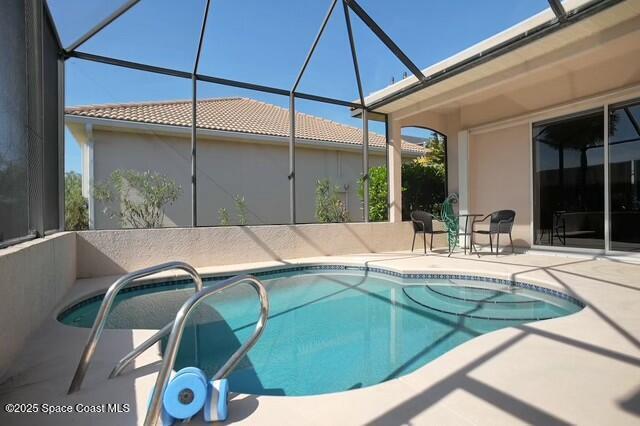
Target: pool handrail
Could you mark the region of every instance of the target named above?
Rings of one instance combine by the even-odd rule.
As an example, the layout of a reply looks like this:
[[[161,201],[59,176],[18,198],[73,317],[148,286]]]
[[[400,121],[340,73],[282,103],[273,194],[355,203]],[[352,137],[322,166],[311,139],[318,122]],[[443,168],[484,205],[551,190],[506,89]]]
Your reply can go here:
[[[134,280],[148,276],[159,272],[176,269],[182,270],[188,273],[193,279],[196,290],[196,293],[202,291],[203,287],[202,279],[194,267],[184,262],[178,261],[173,261],[138,270],[127,274],[121,277],[112,284],[107,291],[100,306],[86,344],[85,345],[73,378],[69,387],[67,394],[73,393],[80,389],[90,363],[95,353],[98,341],[104,328],[107,317],[115,299],[120,290]]]
[[[130,363],[134,361],[137,357],[151,347],[161,339],[169,334],[173,325],[173,321],[170,321],[159,330],[142,343],[136,347],[121,359],[119,360],[109,375],[109,379],[115,378],[121,374]]]
[[[241,283],[249,283],[258,294],[260,302],[260,316],[253,333],[213,376],[212,381],[224,378],[230,373],[255,344],[262,334],[267,322],[269,310],[269,303],[266,289],[259,279],[251,275],[240,275],[225,280],[203,289],[192,296],[184,303],[176,315],[172,326],[171,333],[164,352],[163,361],[153,389],[148,410],[144,422],[144,426],[156,426],[161,412],[163,396],[169,381],[177,356],[179,346],[188,317],[198,304],[208,297]]]

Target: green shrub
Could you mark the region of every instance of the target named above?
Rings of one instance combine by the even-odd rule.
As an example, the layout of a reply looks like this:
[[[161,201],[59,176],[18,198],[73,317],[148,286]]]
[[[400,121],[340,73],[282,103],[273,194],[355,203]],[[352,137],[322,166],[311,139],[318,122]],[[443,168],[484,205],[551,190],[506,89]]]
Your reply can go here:
[[[443,164],[425,162],[419,160],[415,160],[402,165],[402,183],[403,189],[402,202],[403,206],[402,211],[403,220],[410,220],[410,212],[416,210],[423,210],[439,216],[440,212],[440,206],[446,195],[445,188],[445,170]]]
[[[223,226],[226,226],[230,224],[230,219],[229,214],[226,208],[219,208],[218,210],[219,220],[219,224]]]
[[[88,201],[82,194],[82,184],[81,175],[75,172],[67,172],[65,175],[65,229],[70,231],[85,230],[89,228]]]
[[[118,218],[123,227],[142,228],[154,228],[163,226],[165,206],[173,204],[178,198],[183,190],[174,181],[166,176],[149,171],[141,172],[133,170],[115,170],[106,182],[96,184],[94,188],[94,195],[97,201],[108,203],[116,202],[119,208],[113,209],[108,205],[104,207],[103,212],[111,218]]]
[[[414,210],[423,210],[439,216],[442,202],[446,196],[446,175],[444,149],[444,145],[439,139],[433,138],[430,143],[431,154],[427,157],[422,157],[406,163],[402,164],[402,210],[403,220],[410,220],[410,212]],[[383,221],[388,220],[388,172],[386,166],[377,166],[369,169],[370,182],[369,191],[369,220],[374,221]],[[360,178],[358,195],[362,202],[364,196],[364,184]]]
[[[377,166],[369,169],[369,220],[373,222],[386,221],[388,218],[388,174],[386,166]],[[358,195],[362,203],[364,199],[364,183],[361,177],[358,182]]]
[[[320,223],[325,223],[347,222],[350,220],[348,212],[345,207],[343,202],[339,198],[337,194],[339,187],[332,185],[328,179],[324,179],[316,181],[316,218]]]
[[[239,225],[247,225],[247,209],[246,202],[244,196],[236,195],[233,198],[234,202],[237,212]]]

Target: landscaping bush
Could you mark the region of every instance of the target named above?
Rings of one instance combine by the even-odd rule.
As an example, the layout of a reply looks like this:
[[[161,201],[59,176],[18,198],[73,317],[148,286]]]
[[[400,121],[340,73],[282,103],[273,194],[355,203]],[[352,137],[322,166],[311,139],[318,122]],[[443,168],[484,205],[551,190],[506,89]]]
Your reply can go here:
[[[82,184],[81,175],[75,172],[67,172],[65,175],[65,229],[71,231],[86,230],[89,226],[88,203],[87,199],[82,194]]]
[[[316,218],[319,222],[324,223],[349,222],[350,218],[344,204],[339,198],[337,194],[339,187],[331,184],[328,178],[316,181]]]
[[[102,211],[112,218],[118,218],[123,227],[142,228],[149,228],[162,227],[164,220],[164,210],[167,205],[173,204],[181,194],[182,188],[171,179],[166,176],[149,171],[141,172],[133,170],[115,170],[107,181],[95,185],[94,192],[95,199],[104,203],[115,203],[119,206],[116,210],[107,204]]]
[[[386,221],[388,218],[388,174],[386,166],[381,166],[377,167],[369,168],[369,220],[373,222]],[[364,185],[363,180],[361,177],[358,182],[359,186],[358,191],[358,195],[362,203],[364,199]]]
[[[446,172],[444,143],[437,137],[433,137],[428,144],[430,151],[429,156],[418,158],[402,165],[402,210],[403,220],[410,220],[410,212],[414,210],[423,210],[439,216],[442,202],[446,196]],[[386,166],[377,166],[369,169],[370,186],[369,191],[369,221],[388,221],[388,172]],[[358,194],[362,202],[364,198],[364,184],[360,178]]]

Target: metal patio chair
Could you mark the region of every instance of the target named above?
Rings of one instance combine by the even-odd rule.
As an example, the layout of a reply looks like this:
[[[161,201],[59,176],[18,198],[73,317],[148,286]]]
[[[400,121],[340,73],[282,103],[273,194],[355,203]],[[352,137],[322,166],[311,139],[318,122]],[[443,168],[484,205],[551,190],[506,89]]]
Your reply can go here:
[[[472,224],[472,234],[488,235],[489,237],[491,253],[493,254],[493,235],[497,235],[496,248],[496,256],[499,254],[499,234],[508,234],[509,236],[512,253],[514,253],[514,249],[512,235],[511,235],[516,212],[512,210],[500,210],[492,213],[479,220],[475,220]],[[476,229],[476,225],[485,221],[489,218],[489,229]],[[476,253],[478,252],[476,248]]]
[[[415,211],[411,212],[410,216],[412,221],[414,233],[413,235],[412,252],[414,251],[416,235],[419,233],[423,233],[424,251],[426,255],[426,234],[430,234],[430,251],[432,251],[434,234],[443,234],[448,232],[444,230],[433,230],[433,222],[435,219],[434,215],[420,210]]]

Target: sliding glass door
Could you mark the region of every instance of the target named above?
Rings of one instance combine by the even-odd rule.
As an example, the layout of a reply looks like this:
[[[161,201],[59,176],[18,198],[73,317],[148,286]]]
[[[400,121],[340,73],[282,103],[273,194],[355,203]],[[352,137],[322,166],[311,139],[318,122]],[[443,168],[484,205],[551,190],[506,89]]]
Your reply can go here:
[[[640,99],[608,106],[608,135],[605,139],[604,108],[532,124],[533,145],[533,208],[534,244],[540,246],[566,247],[631,252],[640,252]],[[605,176],[608,176],[608,191],[605,192]],[[608,148],[608,161],[605,162],[605,148]]]
[[[532,128],[533,142],[533,167],[534,241],[536,245],[599,249],[605,249],[604,186],[604,110],[598,110],[549,121],[535,123]]]
[[[609,106],[609,152],[610,212],[610,250],[627,251],[640,251],[640,100],[630,103]]]

